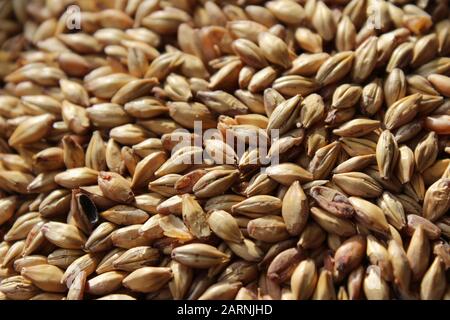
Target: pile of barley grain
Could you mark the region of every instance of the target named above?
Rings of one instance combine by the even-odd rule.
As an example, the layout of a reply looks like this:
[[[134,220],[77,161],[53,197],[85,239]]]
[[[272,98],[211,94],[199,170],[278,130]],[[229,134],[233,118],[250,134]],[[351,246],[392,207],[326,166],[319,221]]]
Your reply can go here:
[[[450,299],[450,77],[450,20],[447,0],[272,0],[207,1],[203,0],[0,0],[0,182],[0,299]],[[204,130],[216,128],[217,137],[205,139],[194,128],[197,120]],[[267,154],[249,145],[251,135],[258,135],[257,145],[267,144]],[[201,139],[199,144],[182,146],[178,143]],[[197,164],[192,160],[203,155],[209,156]]]

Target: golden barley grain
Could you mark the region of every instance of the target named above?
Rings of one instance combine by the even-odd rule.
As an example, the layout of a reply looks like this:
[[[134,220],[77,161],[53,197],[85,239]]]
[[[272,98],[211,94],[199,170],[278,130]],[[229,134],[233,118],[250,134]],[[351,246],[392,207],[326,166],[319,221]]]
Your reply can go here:
[[[80,31],[69,30],[67,1],[0,1],[0,266],[0,300],[29,300],[242,299],[248,300],[339,299],[448,299],[450,176],[448,136],[450,132],[449,74],[450,68],[450,27],[447,1],[377,1],[377,16],[373,19],[374,1],[349,0],[195,1],[164,0],[68,1],[80,9]]]

